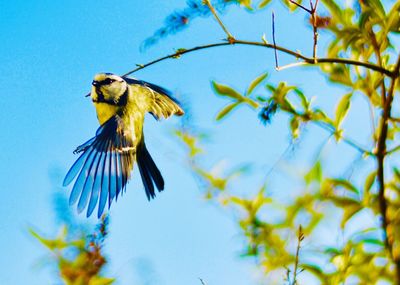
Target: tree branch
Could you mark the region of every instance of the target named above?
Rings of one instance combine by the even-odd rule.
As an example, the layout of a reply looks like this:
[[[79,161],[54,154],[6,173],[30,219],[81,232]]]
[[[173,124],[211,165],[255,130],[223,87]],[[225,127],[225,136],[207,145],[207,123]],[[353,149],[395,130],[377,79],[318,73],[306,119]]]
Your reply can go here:
[[[388,122],[391,116],[392,103],[394,96],[395,88],[399,74],[400,62],[400,56],[399,56],[391,77],[391,83],[383,108],[381,119],[380,133],[378,138],[377,147],[377,151],[376,155],[377,159],[377,177],[379,193],[378,194],[380,210],[382,218],[382,228],[384,232],[385,247],[389,252],[391,258],[395,264],[396,268],[396,274],[397,284],[400,284],[400,259],[394,256],[393,251],[393,238],[388,235],[388,227],[390,223],[387,216],[387,211],[388,205],[385,196],[384,162],[386,154],[386,143],[388,132]]]
[[[149,62],[145,64],[137,64],[138,67],[126,73],[121,76],[127,76],[147,67],[170,58],[177,58],[185,54],[200,50],[224,46],[229,46],[235,44],[240,45],[257,46],[271,49],[275,49],[281,52],[302,60],[305,64],[316,65],[323,63],[332,63],[345,64],[364,67],[368,69],[376,71],[387,76],[392,77],[398,76],[398,67],[397,72],[386,69],[380,66],[373,63],[359,61],[350,59],[340,58],[319,58],[317,63],[315,63],[313,58],[310,58],[303,55],[301,53],[295,52],[286,48],[263,42],[259,42],[239,40],[234,39],[233,43],[227,42],[222,42],[204,45],[199,46],[188,49],[180,49],[173,53],[154,60]]]

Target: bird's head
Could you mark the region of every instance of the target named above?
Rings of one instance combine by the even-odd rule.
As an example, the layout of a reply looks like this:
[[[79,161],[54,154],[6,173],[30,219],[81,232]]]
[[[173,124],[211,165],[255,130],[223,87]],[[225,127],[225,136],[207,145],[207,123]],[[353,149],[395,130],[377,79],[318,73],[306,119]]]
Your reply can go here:
[[[93,102],[118,103],[120,98],[127,90],[127,84],[124,79],[119,76],[109,73],[100,73],[95,75],[92,83],[92,87],[91,98]]]

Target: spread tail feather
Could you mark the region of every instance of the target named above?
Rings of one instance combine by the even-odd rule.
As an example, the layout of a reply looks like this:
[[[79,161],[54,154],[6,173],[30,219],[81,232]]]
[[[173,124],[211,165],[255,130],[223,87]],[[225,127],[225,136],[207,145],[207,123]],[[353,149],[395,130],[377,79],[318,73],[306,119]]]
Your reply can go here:
[[[164,180],[160,172],[152,158],[146,147],[143,138],[141,142],[138,146],[136,157],[139,170],[144,186],[146,194],[148,200],[155,198],[154,184],[155,184],[159,192],[164,190]]]

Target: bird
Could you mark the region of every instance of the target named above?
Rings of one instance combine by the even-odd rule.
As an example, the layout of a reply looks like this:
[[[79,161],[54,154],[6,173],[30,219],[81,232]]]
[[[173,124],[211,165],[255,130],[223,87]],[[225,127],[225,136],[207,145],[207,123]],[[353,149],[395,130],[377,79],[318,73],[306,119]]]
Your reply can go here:
[[[91,98],[95,108],[98,121],[100,125],[96,132],[95,136],[76,148],[73,154],[81,154],[68,171],[63,182],[64,188],[75,180],[68,202],[71,206],[77,203],[77,210],[79,214],[87,208],[86,216],[90,217],[98,204],[97,217],[101,218],[107,202],[109,210],[113,199],[117,200],[119,195],[126,191],[126,186],[131,177],[131,173],[136,161],[148,201],[156,197],[155,186],[159,192],[164,191],[164,179],[146,147],[143,132],[145,114],[149,113],[157,120],[168,118],[173,115],[182,116],[184,112],[178,101],[174,98],[168,90],[148,82],[125,76],[120,76],[110,73],[99,73],[94,76],[90,93],[86,96]]]

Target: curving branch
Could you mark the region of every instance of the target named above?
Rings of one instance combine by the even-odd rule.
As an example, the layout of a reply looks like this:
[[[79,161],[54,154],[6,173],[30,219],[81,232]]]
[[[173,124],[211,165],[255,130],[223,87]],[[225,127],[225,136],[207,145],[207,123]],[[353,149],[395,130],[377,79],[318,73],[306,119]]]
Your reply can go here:
[[[376,71],[380,73],[393,78],[398,76],[399,72],[395,70],[389,70],[382,67],[373,63],[368,62],[364,62],[355,60],[343,58],[318,58],[316,63],[314,58],[305,56],[298,52],[296,52],[286,48],[265,42],[258,42],[232,39],[228,42],[221,42],[203,45],[187,49],[179,49],[174,53],[164,56],[149,62],[145,64],[137,64],[138,67],[122,75],[123,76],[127,76],[132,74],[140,70],[148,67],[162,61],[173,58],[178,58],[184,54],[191,53],[195,51],[217,47],[239,45],[255,46],[262,47],[270,49],[274,49],[298,59],[302,60],[303,64],[314,65],[318,65],[322,63],[332,63],[345,64],[364,67],[371,70]]]
[[[380,122],[380,132],[378,137],[376,159],[377,157],[377,178],[379,191],[378,195],[380,211],[382,218],[382,228],[384,232],[385,247],[388,251],[390,256],[396,267],[396,272],[397,284],[400,284],[400,260],[398,256],[394,256],[393,247],[394,240],[392,234],[389,235],[389,229],[390,221],[387,214],[388,203],[385,196],[385,185],[384,164],[385,158],[388,153],[386,149],[386,143],[388,132],[388,123],[391,117],[392,104],[394,97],[395,89],[399,75],[400,65],[400,56],[399,56],[391,77],[391,84],[384,103]]]

